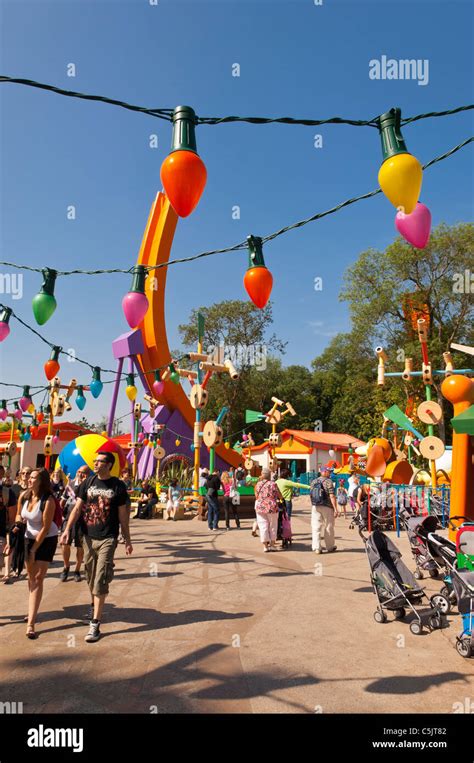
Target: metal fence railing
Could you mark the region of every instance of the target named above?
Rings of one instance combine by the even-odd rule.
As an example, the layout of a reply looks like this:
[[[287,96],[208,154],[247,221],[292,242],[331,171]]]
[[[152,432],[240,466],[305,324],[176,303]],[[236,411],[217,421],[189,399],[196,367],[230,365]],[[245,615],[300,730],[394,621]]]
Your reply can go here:
[[[443,528],[447,525],[450,509],[450,485],[443,485],[436,487],[421,485],[397,485],[386,483],[377,483],[371,482],[364,476],[360,476],[360,484],[369,483],[369,494],[370,516],[376,516],[381,512],[387,519],[387,515],[392,517],[392,526],[400,535],[400,511],[408,510],[410,514],[423,516],[435,514],[438,518]],[[317,471],[299,474],[299,481],[303,484],[309,485],[318,475]],[[348,475],[333,475],[333,480],[338,487],[340,479],[344,479],[344,487],[348,488]]]

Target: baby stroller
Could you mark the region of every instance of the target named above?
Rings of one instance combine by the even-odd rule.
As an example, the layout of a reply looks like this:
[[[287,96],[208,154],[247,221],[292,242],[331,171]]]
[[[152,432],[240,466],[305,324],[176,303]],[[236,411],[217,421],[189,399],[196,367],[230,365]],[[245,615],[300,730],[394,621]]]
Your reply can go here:
[[[473,631],[474,619],[474,571],[465,569],[463,570],[453,569],[452,580],[458,604],[458,610],[462,617],[462,621],[463,629],[460,635],[456,637],[456,649],[461,656],[467,658],[474,655],[474,635]]]
[[[387,621],[385,610],[393,612],[395,619],[400,620],[405,617],[407,608],[413,612],[415,618],[410,624],[410,631],[417,636],[422,633],[424,624],[429,626],[430,630],[441,628],[443,623],[441,613],[437,606],[430,602],[430,608],[427,613],[420,613],[416,607],[421,606],[426,596],[423,589],[419,588],[412,574],[401,560],[401,554],[395,545],[385,534],[378,530],[373,531],[367,539],[359,528],[364,544],[371,572],[371,580],[378,603],[377,609],[374,613],[374,618],[379,624]]]
[[[456,598],[451,580],[451,573],[456,561],[456,546],[448,539],[433,532],[440,527],[438,517],[434,515],[423,516],[414,516],[409,511],[405,510],[399,514],[407,533],[413,557],[416,565],[415,579],[423,579],[423,571],[428,571],[431,578],[438,578],[442,573],[444,584],[439,593],[431,597],[431,602],[444,614],[448,614],[452,604],[456,604]]]
[[[474,571],[474,523],[466,522],[458,528],[456,536],[456,543],[457,565],[459,569]],[[450,527],[452,521],[458,519],[464,519],[464,517],[453,517],[450,521]]]
[[[282,507],[284,508],[280,508],[278,516],[278,524],[277,539],[282,541],[282,548],[288,548],[292,543],[292,536],[291,521],[286,511],[286,508]]]
[[[423,579],[422,569],[428,571],[430,577],[437,578],[442,573],[446,574],[451,570],[456,560],[456,545],[448,539],[434,532],[441,528],[437,515],[419,516],[414,516],[405,511],[399,514],[407,532],[413,557],[416,565],[415,579]]]

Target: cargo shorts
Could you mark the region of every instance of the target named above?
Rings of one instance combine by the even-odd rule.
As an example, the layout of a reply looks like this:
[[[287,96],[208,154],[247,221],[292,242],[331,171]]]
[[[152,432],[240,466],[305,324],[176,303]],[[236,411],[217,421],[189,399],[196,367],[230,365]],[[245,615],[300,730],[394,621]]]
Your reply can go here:
[[[114,575],[114,555],[117,544],[117,538],[113,537],[108,537],[104,539],[93,539],[85,535],[83,538],[84,560],[84,566],[86,575],[86,579],[92,595],[99,596],[105,595],[109,593],[109,584],[112,580]]]

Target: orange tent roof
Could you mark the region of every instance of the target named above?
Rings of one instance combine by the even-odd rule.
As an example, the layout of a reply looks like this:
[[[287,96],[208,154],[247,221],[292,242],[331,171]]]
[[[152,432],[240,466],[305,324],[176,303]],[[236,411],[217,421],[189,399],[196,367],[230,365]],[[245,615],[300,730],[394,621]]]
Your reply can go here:
[[[112,440],[122,447],[123,449],[128,450],[128,446],[131,441],[131,438],[130,433],[126,433],[128,434],[123,434],[115,436],[110,438]]]
[[[346,450],[351,446],[354,448],[364,444],[363,441],[345,434],[286,429],[280,432],[283,440],[282,447],[276,449],[276,453],[285,453],[290,452],[299,453],[310,453],[315,448],[326,450],[334,449],[337,450]],[[266,442],[251,448],[251,452],[261,452],[267,449],[270,445]],[[290,445],[288,441],[292,437],[294,442]]]
[[[346,434],[337,433],[321,432],[306,430],[297,430],[287,429],[281,434],[297,437],[303,440],[311,442],[319,446],[325,446],[337,448],[359,447],[365,443],[359,439]]]
[[[55,421],[53,425],[53,434],[59,431],[59,440],[61,441],[68,442],[81,435],[91,434],[91,430],[86,429],[72,422],[57,422]],[[42,424],[38,426],[38,433],[30,438],[33,440],[42,440],[48,434],[48,428],[47,424]],[[8,431],[0,432],[0,443],[10,442],[10,428]],[[19,442],[19,437],[18,430],[15,429],[13,441]],[[26,422],[28,427],[30,419],[24,421]]]

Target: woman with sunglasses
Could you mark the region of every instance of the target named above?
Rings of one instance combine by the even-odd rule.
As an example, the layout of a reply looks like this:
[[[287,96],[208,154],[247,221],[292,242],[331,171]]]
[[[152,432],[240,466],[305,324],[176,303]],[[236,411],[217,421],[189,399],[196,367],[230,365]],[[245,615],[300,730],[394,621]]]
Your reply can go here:
[[[21,510],[17,513],[16,522],[20,523],[23,519],[26,523],[25,542],[25,557],[28,576],[29,601],[26,636],[31,639],[38,638],[35,629],[35,623],[43,592],[43,582],[48,568],[53,559],[57,546],[59,529],[53,520],[55,514],[56,504],[52,495],[50,478],[47,469],[34,469],[29,476],[28,489],[21,495]]]

